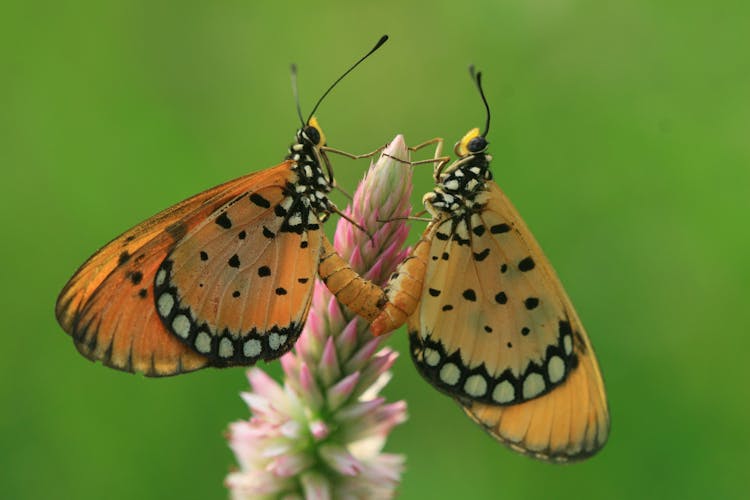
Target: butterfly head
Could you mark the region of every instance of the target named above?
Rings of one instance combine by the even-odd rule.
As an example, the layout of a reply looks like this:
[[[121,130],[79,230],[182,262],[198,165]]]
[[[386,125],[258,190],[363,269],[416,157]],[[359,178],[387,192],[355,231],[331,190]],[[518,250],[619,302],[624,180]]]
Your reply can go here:
[[[482,87],[482,72],[476,72],[472,64],[469,68],[470,75],[477,87],[486,110],[486,121],[484,131],[480,132],[479,128],[474,128],[467,132],[463,137],[454,147],[454,153],[461,158],[465,158],[471,155],[476,155],[484,153],[486,151],[488,144],[486,137],[489,131],[490,121],[490,109]]]
[[[483,134],[481,134],[479,128],[473,128],[465,134],[462,138],[454,147],[454,153],[461,158],[476,154],[483,153],[485,152],[489,144]]]
[[[311,117],[306,126],[299,130],[297,136],[298,142],[307,144],[315,148],[319,148],[326,145],[326,140],[325,136],[318,122],[316,117]]]

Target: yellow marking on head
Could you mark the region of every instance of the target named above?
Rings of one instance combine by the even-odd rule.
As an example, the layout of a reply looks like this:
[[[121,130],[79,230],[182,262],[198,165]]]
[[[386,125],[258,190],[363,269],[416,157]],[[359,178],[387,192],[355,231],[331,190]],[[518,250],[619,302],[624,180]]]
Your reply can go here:
[[[456,146],[455,149],[456,154],[462,157],[469,154],[468,145],[471,140],[481,135],[479,128],[473,128],[465,134]]]
[[[314,127],[319,133],[320,137],[320,141],[318,145],[319,146],[321,146],[326,144],[326,138],[318,122],[316,117],[312,116],[309,121],[307,125]]]

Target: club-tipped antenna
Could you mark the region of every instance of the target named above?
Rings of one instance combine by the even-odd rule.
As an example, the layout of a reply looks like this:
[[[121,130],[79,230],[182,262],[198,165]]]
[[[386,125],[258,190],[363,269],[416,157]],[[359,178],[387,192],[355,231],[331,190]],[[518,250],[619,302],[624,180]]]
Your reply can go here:
[[[486,110],[486,120],[485,129],[481,135],[486,138],[487,134],[489,130],[490,122],[490,108],[484,93],[481,80],[482,74],[481,72],[476,72],[474,65],[470,65],[469,70],[472,80],[476,83]]]
[[[297,112],[301,122],[301,126],[304,127],[306,123],[305,122],[302,114],[299,96],[298,90],[297,77],[297,68],[296,64],[291,64],[290,70],[293,95],[295,100]]]
[[[388,39],[388,35],[383,35],[371,50],[362,57],[337,79],[333,83],[318,100],[308,118],[309,119],[303,123],[307,124],[312,117],[319,106],[324,99],[338,83],[361,63],[385,43]]]

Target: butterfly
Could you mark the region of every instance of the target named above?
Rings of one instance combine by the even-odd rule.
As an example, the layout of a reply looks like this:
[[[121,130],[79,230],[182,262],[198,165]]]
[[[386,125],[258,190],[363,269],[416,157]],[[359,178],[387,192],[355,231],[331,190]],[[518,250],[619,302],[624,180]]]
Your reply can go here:
[[[510,448],[543,460],[563,462],[590,457],[606,443],[609,430],[609,415],[603,381],[591,343],[557,275],[518,212],[492,178],[487,138],[491,113],[482,88],[481,74],[469,69],[486,109],[485,131],[473,128],[453,147],[458,159],[447,167],[448,158],[440,158],[435,165],[435,188],[422,198],[431,221],[411,253],[391,277],[385,289],[387,301],[370,328],[379,336],[407,322],[412,359],[421,375],[432,385],[458,402],[469,417]]]
[[[340,80],[388,40],[384,35],[375,46],[331,85],[316,104],[308,119],[304,121],[297,98],[297,110],[302,123],[285,161],[276,166],[222,184],[194,196],[163,211],[117,237],[86,261],[62,290],[56,304],[56,319],[73,340],[80,354],[113,368],[153,376],[168,376],[212,366],[252,365],[259,360],[273,360],[292,348],[305,322],[319,265],[325,262],[327,276],[346,266],[326,238],[320,226],[336,208],[327,196],[334,186],[333,173],[326,152],[326,138],[314,114],[321,102]],[[342,271],[331,283],[337,293],[345,295],[359,288],[381,297],[382,290]],[[358,305],[371,320],[377,310],[367,302]],[[296,73],[293,66],[294,87],[296,96]]]

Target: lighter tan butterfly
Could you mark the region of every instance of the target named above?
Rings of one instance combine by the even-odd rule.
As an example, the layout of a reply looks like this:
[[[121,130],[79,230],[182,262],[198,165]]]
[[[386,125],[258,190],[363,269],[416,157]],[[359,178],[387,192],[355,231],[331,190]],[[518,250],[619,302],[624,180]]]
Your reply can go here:
[[[371,327],[378,336],[408,322],[411,354],[417,368],[428,382],[457,401],[468,415],[501,442],[515,450],[543,460],[563,462],[593,456],[606,442],[609,430],[609,415],[603,382],[594,352],[585,330],[549,261],[513,205],[492,178],[486,137],[490,121],[489,107],[482,88],[481,74],[470,70],[486,109],[486,130],[472,129],[453,148],[458,159],[447,167],[447,158],[436,162],[434,190],[423,197],[424,205],[433,218],[411,254],[394,273],[385,289],[388,301]]]

